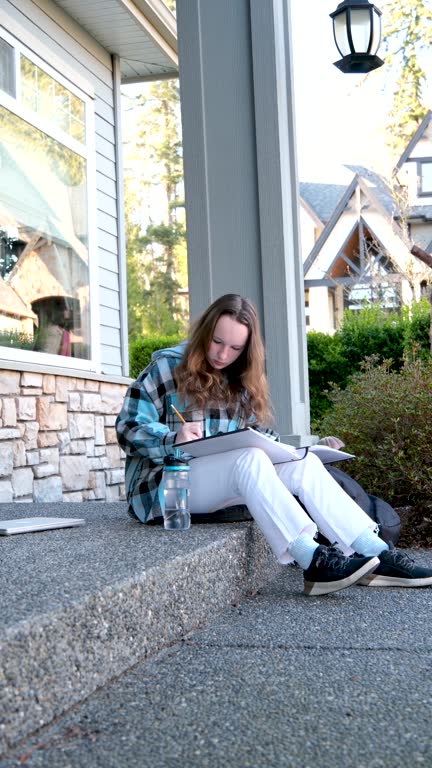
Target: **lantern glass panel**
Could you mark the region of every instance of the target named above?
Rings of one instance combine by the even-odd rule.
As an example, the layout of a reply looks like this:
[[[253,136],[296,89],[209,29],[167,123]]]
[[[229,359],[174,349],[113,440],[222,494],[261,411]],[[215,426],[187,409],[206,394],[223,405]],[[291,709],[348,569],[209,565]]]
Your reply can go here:
[[[371,24],[369,9],[351,9],[351,32],[355,53],[368,53],[371,33],[370,23]]]
[[[371,49],[370,54],[375,55],[376,54],[380,45],[381,39],[381,17],[374,8],[373,11],[372,17],[373,23],[373,33],[372,38]]]
[[[350,54],[351,52],[348,40],[347,31],[347,10],[339,14],[333,18],[335,42],[341,56],[343,57]]]

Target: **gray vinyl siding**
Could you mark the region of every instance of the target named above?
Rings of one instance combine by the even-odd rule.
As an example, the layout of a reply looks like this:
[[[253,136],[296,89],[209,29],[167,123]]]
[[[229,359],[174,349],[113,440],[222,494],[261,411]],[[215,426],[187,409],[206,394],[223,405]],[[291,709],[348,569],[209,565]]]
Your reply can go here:
[[[104,268],[113,272],[118,273],[118,260],[115,254],[111,253],[113,252],[100,247],[99,246],[98,253],[98,262],[101,268]]]
[[[114,144],[114,126],[105,119],[98,115],[97,115],[95,119],[95,126],[97,135],[101,136],[112,144]],[[111,118],[113,115],[111,112]]]
[[[98,209],[97,218],[98,224],[98,228],[103,231],[117,237],[117,218],[105,213],[100,209]]]
[[[115,198],[108,194],[105,190],[101,190],[97,188],[96,199],[98,210],[103,211],[108,215],[116,217],[117,213],[116,202]]]
[[[115,162],[107,158],[101,153],[97,151],[97,147],[96,145],[97,159],[97,163],[96,167],[98,171],[107,177],[108,181],[115,181],[116,176],[115,173]],[[96,139],[97,142],[97,136]]]
[[[49,0],[0,0],[0,17],[3,27],[45,61],[89,95],[94,97],[95,121],[95,153],[96,189],[94,195],[90,189],[90,196],[97,206],[94,216],[97,232],[94,251],[90,257],[97,260],[95,273],[99,275],[99,312],[93,312],[93,322],[99,322],[100,350],[100,369],[98,373],[122,375],[119,299],[118,229],[117,218],[113,77],[111,56],[61,9]]]
[[[97,171],[96,176],[96,185],[97,191],[101,192],[115,200],[116,198],[116,190],[115,179],[110,179],[99,171]]]
[[[117,255],[117,237],[107,232],[100,228],[98,228],[98,243],[101,248],[113,255]]]
[[[115,291],[117,290],[118,276],[117,272],[111,271],[105,268],[101,267],[99,269],[99,282],[101,286],[110,290]]]
[[[104,324],[108,329],[111,325],[113,328],[118,321],[119,315],[119,311],[108,307],[104,307],[103,310]]]

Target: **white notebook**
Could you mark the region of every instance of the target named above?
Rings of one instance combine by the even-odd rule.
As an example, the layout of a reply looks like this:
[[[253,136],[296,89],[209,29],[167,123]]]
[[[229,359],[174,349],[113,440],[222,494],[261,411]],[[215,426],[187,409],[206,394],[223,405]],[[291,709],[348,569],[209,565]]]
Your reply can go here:
[[[53,529],[79,526],[84,524],[84,519],[74,518],[46,517],[33,517],[7,520],[0,520],[0,535],[11,535],[21,533],[32,532]]]
[[[247,428],[183,443],[175,444],[174,448],[179,448],[185,453],[194,458],[235,450],[239,448],[259,447],[269,456],[273,464],[283,463],[303,459],[309,450],[317,455],[324,464],[355,458],[352,454],[322,445],[314,445],[307,448],[298,448],[275,440],[251,428]]]

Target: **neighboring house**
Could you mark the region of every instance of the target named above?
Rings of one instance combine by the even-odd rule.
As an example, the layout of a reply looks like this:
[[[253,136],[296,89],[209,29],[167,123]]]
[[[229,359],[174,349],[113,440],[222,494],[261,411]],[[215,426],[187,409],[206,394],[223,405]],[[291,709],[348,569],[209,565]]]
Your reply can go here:
[[[406,221],[410,240],[427,252],[432,252],[432,114],[430,110],[425,117],[403,153],[396,166],[394,173],[395,179],[401,190],[401,199],[405,201],[404,209],[400,213],[400,217]]]
[[[102,4],[91,0],[0,0],[0,501],[116,500],[124,497],[124,460],[117,445],[114,424],[128,381],[125,266],[119,108],[121,83],[178,74],[175,19],[161,0],[138,0],[137,4],[108,0]]]
[[[393,191],[379,175],[363,167],[346,166],[354,175],[349,185],[300,183],[303,265],[304,263],[306,328],[332,333],[339,327],[345,310],[358,310],[366,303],[377,302],[388,310],[397,309],[419,299],[431,278],[431,270],[412,255],[411,250],[414,244],[429,252],[432,246],[432,113],[428,113],[397,164]]]

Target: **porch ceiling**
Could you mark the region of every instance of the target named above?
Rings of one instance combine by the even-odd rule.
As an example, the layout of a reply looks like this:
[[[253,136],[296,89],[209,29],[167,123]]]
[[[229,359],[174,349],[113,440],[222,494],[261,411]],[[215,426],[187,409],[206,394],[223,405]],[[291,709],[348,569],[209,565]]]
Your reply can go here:
[[[137,82],[178,75],[178,66],[176,24],[175,18],[162,0],[55,0],[56,4],[60,7],[108,51],[119,56],[122,82]]]

